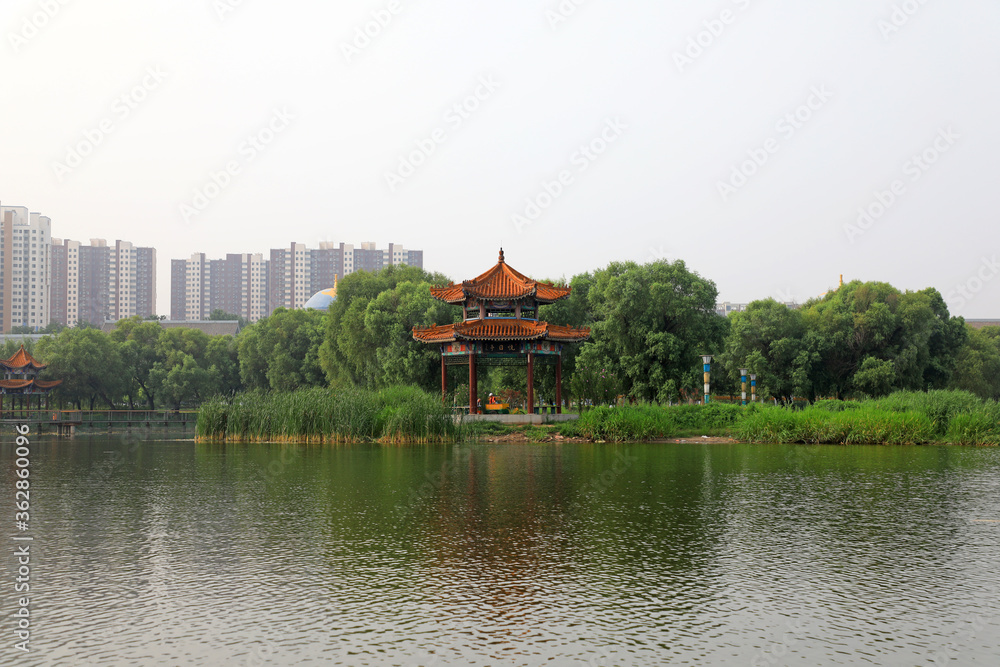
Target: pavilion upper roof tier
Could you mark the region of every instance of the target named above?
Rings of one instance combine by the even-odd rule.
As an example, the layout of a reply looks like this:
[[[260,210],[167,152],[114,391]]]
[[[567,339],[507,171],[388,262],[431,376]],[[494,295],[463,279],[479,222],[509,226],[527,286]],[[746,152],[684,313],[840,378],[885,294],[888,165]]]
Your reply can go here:
[[[499,259],[496,265],[478,277],[444,287],[433,287],[430,292],[435,298],[453,305],[461,305],[471,298],[477,300],[512,301],[533,297],[538,304],[549,304],[569,296],[571,287],[560,287],[530,279],[505,263],[503,249],[499,254]]]
[[[37,372],[47,367],[32,357],[25,349],[23,344],[16,353],[6,360],[0,360],[0,367],[14,373],[21,374],[28,372]]]
[[[433,326],[425,328],[414,327],[413,336],[415,340],[426,343],[442,343],[462,340],[471,341],[519,341],[546,340],[560,342],[580,342],[590,337],[590,330],[586,328],[576,328],[527,320],[499,319],[474,320],[455,324]]]

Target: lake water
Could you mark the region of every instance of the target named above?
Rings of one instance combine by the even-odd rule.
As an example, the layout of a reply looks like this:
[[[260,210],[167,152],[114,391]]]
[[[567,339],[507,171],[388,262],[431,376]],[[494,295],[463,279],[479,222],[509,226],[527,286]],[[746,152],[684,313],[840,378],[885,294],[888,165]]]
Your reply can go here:
[[[4,563],[0,664],[50,665],[859,665],[1000,664],[1000,449],[713,445],[564,445],[356,446],[203,445],[187,441],[143,441],[109,437],[40,438],[31,445],[31,653],[14,652],[14,462],[13,437],[5,431],[0,451]]]

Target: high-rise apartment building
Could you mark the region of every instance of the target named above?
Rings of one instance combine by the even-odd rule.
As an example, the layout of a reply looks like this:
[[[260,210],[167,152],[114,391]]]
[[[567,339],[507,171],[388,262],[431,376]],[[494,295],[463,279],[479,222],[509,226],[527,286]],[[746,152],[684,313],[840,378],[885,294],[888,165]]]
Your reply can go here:
[[[267,308],[268,280],[268,262],[259,254],[227,254],[226,259],[207,260],[204,253],[196,253],[187,260],[171,260],[171,320],[207,320],[213,311],[219,309],[231,314],[241,316],[250,321],[256,321],[270,312]]]
[[[376,248],[374,242],[364,242],[354,252],[354,263],[355,271],[360,271],[377,272],[386,266],[384,251]]]
[[[15,326],[26,326],[36,330],[46,327],[49,321],[50,273],[50,254],[51,220],[24,207],[0,207],[0,311],[0,323],[5,333]]]
[[[390,244],[384,253],[383,266],[393,266],[404,265],[415,266],[421,268],[423,267],[423,250],[408,250],[398,244]]]
[[[145,318],[156,314],[156,249],[151,247],[137,247],[136,252],[136,266],[135,277],[136,281],[135,300],[135,314]]]
[[[336,280],[347,274],[347,268],[353,269],[353,262],[349,260],[345,268],[345,252],[352,253],[354,247],[341,243],[339,248],[332,243],[323,241],[318,249],[310,250],[310,285],[316,287],[313,292],[332,287]]]
[[[311,253],[304,244],[293,242],[288,249],[274,249],[270,250],[269,274],[270,278],[268,302],[268,313],[279,307],[292,309],[302,307],[313,294],[311,276]]]
[[[324,242],[317,248],[311,249],[300,243],[292,243],[286,248],[272,249],[266,260],[259,254],[230,254],[219,260],[207,260],[204,254],[195,254],[188,260],[171,260],[171,320],[194,320],[207,319],[213,310],[218,309],[256,321],[280,307],[291,309],[302,308],[316,292],[334,286],[335,281],[360,270],[376,272],[387,266],[406,264],[423,268],[423,251],[408,250],[397,244],[390,244],[388,249],[377,249],[374,243],[364,243],[358,248],[351,244]]]
[[[155,313],[155,249],[138,247],[129,242],[118,240],[110,247],[105,239],[91,239],[89,246],[73,240],[51,239],[51,280],[52,286],[49,312],[51,320],[69,326],[74,326],[81,321],[96,325],[137,315],[147,317]]]

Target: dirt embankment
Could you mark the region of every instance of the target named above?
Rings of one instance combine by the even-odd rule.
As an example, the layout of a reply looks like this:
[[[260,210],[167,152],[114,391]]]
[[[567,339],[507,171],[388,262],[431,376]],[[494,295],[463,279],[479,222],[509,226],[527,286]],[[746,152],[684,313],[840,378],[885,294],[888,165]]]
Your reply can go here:
[[[493,443],[588,443],[596,441],[581,437],[566,437],[554,430],[548,433],[540,433],[536,430],[522,430],[501,434],[482,434],[475,437],[475,441]],[[736,443],[734,439],[726,437],[691,436],[682,438],[655,439],[648,441],[652,443],[703,444],[727,444]]]

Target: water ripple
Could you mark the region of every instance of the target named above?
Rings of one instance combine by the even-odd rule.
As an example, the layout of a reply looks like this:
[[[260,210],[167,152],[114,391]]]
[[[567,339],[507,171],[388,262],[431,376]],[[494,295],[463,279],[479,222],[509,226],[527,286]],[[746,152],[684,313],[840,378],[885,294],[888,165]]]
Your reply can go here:
[[[807,455],[787,447],[609,446],[414,448],[300,448],[276,475],[264,476],[282,451],[268,446],[214,447],[184,443],[144,443],[140,454],[126,453],[106,484],[93,484],[93,471],[127,444],[81,438],[71,447],[52,447],[34,461],[33,507],[40,531],[33,557],[33,652],[18,665],[168,665],[579,665],[882,664],[992,663],[1000,653],[1000,525],[976,520],[1000,518],[1000,461],[997,450],[811,447]],[[622,452],[639,461],[621,471]]]

